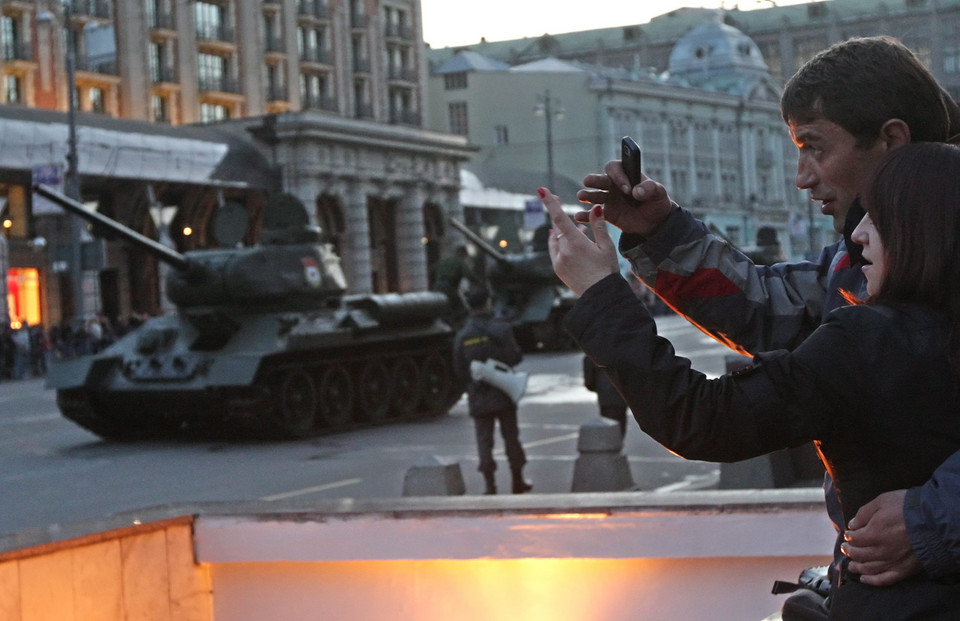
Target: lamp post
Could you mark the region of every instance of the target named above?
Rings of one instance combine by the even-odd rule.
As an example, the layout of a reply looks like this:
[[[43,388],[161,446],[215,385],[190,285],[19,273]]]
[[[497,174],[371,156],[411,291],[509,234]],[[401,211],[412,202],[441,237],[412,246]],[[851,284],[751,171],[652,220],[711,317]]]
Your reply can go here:
[[[534,108],[534,113],[538,116],[545,116],[546,136],[547,178],[547,185],[551,192],[558,192],[555,182],[555,175],[553,145],[553,121],[555,117],[558,121],[563,118],[565,111],[560,106],[560,101],[550,96],[550,90],[546,88],[545,93],[537,96],[538,102]],[[546,225],[549,227],[551,223],[549,215],[545,215]]]
[[[63,25],[66,30],[67,38],[64,56],[67,87],[67,117],[68,133],[66,163],[64,178],[64,188],[66,196],[82,203],[78,166],[76,115],[77,109],[75,72],[76,68],[76,47],[75,34],[71,23],[72,11],[71,0],[59,0]],[[78,215],[68,215],[71,222],[71,245],[70,274],[73,290],[75,327],[82,325],[85,318],[85,299],[83,283],[82,248],[85,223]],[[57,19],[54,13],[47,11],[37,15],[38,20],[53,22]]]
[[[538,95],[538,102],[534,108],[534,111],[536,115],[545,117],[546,130],[546,146],[548,187],[552,191],[556,193],[553,145],[553,121],[555,117],[558,120],[562,119],[565,112],[560,106],[560,101],[552,97],[548,88],[543,95]]]

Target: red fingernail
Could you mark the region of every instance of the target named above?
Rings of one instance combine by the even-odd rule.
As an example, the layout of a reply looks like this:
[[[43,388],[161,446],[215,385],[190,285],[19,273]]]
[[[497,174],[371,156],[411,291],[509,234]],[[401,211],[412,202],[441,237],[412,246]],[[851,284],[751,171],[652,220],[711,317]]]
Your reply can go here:
[[[539,188],[538,189],[538,194],[541,199],[546,197],[547,192],[545,188],[541,187]]]
[[[596,217],[602,217],[603,213],[603,209],[602,205],[598,204],[593,207],[593,215]]]

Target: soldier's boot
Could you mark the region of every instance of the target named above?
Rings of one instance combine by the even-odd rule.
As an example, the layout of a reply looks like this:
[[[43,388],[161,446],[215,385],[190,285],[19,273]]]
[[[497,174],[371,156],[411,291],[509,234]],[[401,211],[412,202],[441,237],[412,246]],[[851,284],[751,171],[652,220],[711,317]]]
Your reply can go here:
[[[486,495],[493,495],[497,494],[497,490],[494,473],[492,472],[483,472],[486,487],[485,492]]]
[[[515,494],[522,494],[530,491],[533,487],[531,483],[523,478],[522,468],[512,470],[512,492]]]

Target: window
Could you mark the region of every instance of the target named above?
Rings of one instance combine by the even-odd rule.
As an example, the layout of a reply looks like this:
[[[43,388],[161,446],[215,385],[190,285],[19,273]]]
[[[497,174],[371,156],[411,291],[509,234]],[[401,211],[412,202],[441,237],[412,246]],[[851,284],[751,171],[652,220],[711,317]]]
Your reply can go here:
[[[216,90],[220,91],[225,90],[224,86],[227,73],[227,59],[223,57],[210,54],[200,53],[197,58],[198,66],[198,77],[201,90]]]
[[[198,38],[205,39],[220,40],[224,32],[225,18],[223,5],[199,1],[195,5],[195,9],[196,29]]]
[[[504,145],[509,144],[508,129],[506,125],[496,125],[495,128],[495,143],[499,145]]]
[[[231,117],[229,111],[225,106],[221,105],[206,103],[201,103],[200,110],[200,118],[201,122],[214,122],[227,120]]]
[[[450,133],[464,136],[468,136],[468,127],[467,106],[467,102],[453,102],[448,105],[449,117]]]
[[[15,75],[4,75],[4,85],[5,89],[4,100],[5,103],[23,103],[19,77]]]
[[[454,90],[467,88],[468,84],[468,76],[467,72],[458,72],[454,73],[449,73],[444,75],[444,84],[445,90]]]
[[[2,41],[2,46],[3,60],[13,60],[19,57],[18,45],[19,41],[18,25],[15,19],[8,15],[3,15],[0,19],[0,41]]]
[[[92,87],[89,91],[89,102],[91,111],[97,113],[102,113],[106,112],[104,90],[98,87]]]
[[[159,122],[170,122],[170,119],[167,98],[161,95],[153,94],[151,102],[151,114],[154,121]]]

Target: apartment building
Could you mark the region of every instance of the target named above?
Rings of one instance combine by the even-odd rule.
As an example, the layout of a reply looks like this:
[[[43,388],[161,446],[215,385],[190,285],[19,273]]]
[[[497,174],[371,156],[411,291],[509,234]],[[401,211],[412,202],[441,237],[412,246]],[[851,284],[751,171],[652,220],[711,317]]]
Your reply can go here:
[[[340,252],[352,292],[424,290],[428,285],[429,265],[457,242],[446,234],[446,217],[459,215],[459,165],[472,154],[464,138],[425,130],[422,126],[426,70],[419,0],[0,0],[0,136],[28,136],[18,147],[19,160],[0,163],[0,193],[12,271],[28,266],[40,292],[30,321],[48,324],[73,315],[78,288],[67,281],[77,272],[61,254],[70,243],[62,217],[38,217],[29,188],[38,168],[62,168],[74,153],[82,200],[152,238],[165,235],[178,251],[216,246],[211,224],[223,203],[236,202],[248,213],[250,224],[244,243],[255,243],[266,198],[277,191],[293,194],[307,206],[311,223],[320,226]],[[119,315],[135,310],[164,311],[157,277],[142,272],[157,267],[132,257],[115,242],[106,242],[106,265],[83,269],[83,306]],[[182,167],[125,165],[162,152]],[[70,82],[74,85],[76,143],[69,140]],[[198,176],[181,163],[197,159],[216,164]]]

